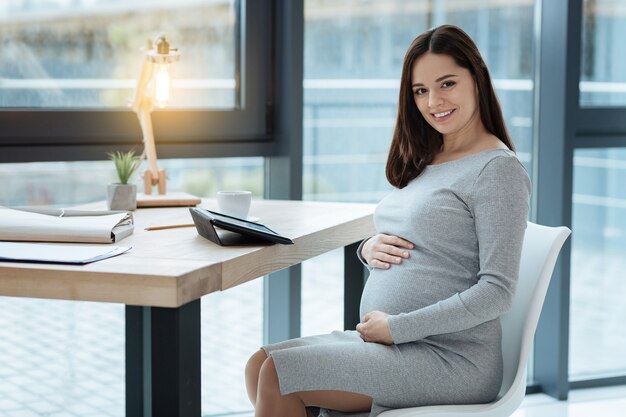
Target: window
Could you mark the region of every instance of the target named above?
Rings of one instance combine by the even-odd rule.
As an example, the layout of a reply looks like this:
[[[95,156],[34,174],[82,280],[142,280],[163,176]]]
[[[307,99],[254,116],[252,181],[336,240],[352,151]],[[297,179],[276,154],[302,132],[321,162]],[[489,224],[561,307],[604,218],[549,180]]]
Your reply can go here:
[[[173,76],[172,99],[168,108],[235,108],[236,76],[239,70],[236,44],[238,39],[237,24],[237,11],[233,0],[172,2],[168,1],[80,0],[71,2],[62,0],[4,2],[0,7],[0,36],[2,48],[0,66],[0,107],[87,108],[125,108],[132,96],[145,54],[146,39],[165,33],[174,47],[178,45],[183,59],[172,65]]]
[[[124,377],[125,373],[124,350],[124,307],[116,304],[110,304],[69,301],[24,299],[0,296],[0,348],[3,352],[0,361],[0,401],[3,415],[52,415],[56,414],[77,415],[93,415],[123,417],[124,413]]]
[[[585,106],[626,106],[626,60],[622,59],[624,49],[623,40],[626,36],[626,4],[620,0],[583,0],[583,19],[580,90],[580,105]]]
[[[154,132],[160,157],[261,156],[271,153],[271,89],[271,48],[269,0],[248,1],[234,0],[187,0],[174,3],[167,1],[34,0],[28,1],[3,2],[0,7],[0,124],[3,128],[0,132],[0,162],[23,162],[47,160],[102,160],[108,151],[140,144],[141,135],[136,115],[127,107],[144,58],[141,49],[148,39],[164,32],[181,53],[181,61],[173,64],[173,97],[167,108],[155,110],[152,115]],[[72,148],[70,152],[59,152],[59,144]],[[171,151],[163,153],[159,146],[165,143]]]
[[[0,205],[9,206],[37,205],[68,206],[102,200],[106,197],[106,184],[115,180],[116,176],[113,164],[109,161],[95,161],[89,162],[80,161],[76,162],[9,163],[0,165]],[[160,161],[160,167],[168,172],[168,190],[173,191],[184,191],[200,197],[214,196],[218,189],[244,189],[253,191],[255,197],[263,196],[264,185],[264,158],[220,158],[218,159],[173,159]],[[130,181],[141,183],[141,179],[135,175]]]
[[[245,365],[250,356],[259,349],[262,343],[263,315],[263,279],[257,279],[225,291],[210,294],[201,298],[202,336],[201,344],[202,354],[202,399],[201,416],[229,416],[250,415],[251,406],[245,389],[244,376]],[[254,204],[250,210],[254,210]]]
[[[569,373],[571,380],[611,376],[626,373],[626,358],[623,353],[623,348],[626,344],[626,336],[623,330],[623,324],[626,319],[626,309],[623,298],[626,291],[626,284],[623,279],[623,272],[626,267],[622,250],[626,244],[626,191],[623,186],[623,178],[626,171],[626,149],[622,148],[578,149],[574,157],[574,173],[572,229],[570,317],[570,350]]]

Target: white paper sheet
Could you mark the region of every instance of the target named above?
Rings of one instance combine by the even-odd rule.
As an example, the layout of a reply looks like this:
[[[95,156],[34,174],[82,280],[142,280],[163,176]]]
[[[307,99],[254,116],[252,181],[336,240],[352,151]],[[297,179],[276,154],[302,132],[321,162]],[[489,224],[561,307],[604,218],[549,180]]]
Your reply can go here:
[[[97,261],[119,255],[131,249],[131,247],[106,246],[58,244],[34,243],[0,242],[0,262],[10,261],[55,263],[84,264]]]

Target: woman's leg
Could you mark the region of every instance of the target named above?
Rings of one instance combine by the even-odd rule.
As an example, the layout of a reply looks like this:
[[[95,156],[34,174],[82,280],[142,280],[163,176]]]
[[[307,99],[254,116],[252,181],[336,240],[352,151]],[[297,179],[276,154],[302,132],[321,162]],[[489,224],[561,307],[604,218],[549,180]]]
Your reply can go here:
[[[371,397],[355,393],[340,391],[303,391],[281,396],[278,378],[272,358],[271,357],[264,361],[259,374],[258,391],[255,409],[255,417],[307,417],[305,406],[311,406],[331,409],[346,412],[368,411],[373,403]]]
[[[260,370],[263,363],[268,357],[263,349],[259,349],[258,351],[253,354],[247,363],[245,369],[245,379],[247,392],[249,399],[253,406],[257,405],[256,404],[257,393],[259,377]]]

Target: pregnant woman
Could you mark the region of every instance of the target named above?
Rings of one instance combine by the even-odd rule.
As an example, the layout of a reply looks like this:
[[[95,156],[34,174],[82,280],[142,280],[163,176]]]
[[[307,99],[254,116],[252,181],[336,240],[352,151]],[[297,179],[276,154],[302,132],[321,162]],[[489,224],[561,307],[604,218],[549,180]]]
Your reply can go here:
[[[377,206],[374,217],[377,234],[363,243],[358,254],[371,270],[360,304],[361,321],[354,330],[296,339],[263,347],[250,358],[246,368],[246,386],[257,417],[312,417],[312,406],[344,412],[361,412],[372,417],[387,409],[437,404],[482,403],[495,399],[502,381],[501,325],[498,317],[509,309],[516,286],[522,244],[527,219],[530,184],[527,174],[515,154],[486,65],[474,43],[463,30],[446,24],[419,35],[408,48],[402,69],[397,120],[386,167],[386,176],[395,189]]]

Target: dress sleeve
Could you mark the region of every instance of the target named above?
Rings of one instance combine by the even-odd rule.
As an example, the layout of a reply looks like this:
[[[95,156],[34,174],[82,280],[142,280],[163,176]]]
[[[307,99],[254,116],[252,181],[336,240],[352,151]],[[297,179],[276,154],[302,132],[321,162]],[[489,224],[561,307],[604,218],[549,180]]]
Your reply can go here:
[[[496,157],[485,166],[475,181],[468,200],[468,205],[474,218],[476,234],[478,241],[479,269],[476,283],[466,290],[433,304],[412,312],[389,316],[388,321],[390,332],[395,344],[405,343],[415,341],[434,335],[449,333],[465,330],[496,318],[510,309],[518,277],[521,251],[528,216],[530,189],[530,181],[524,168],[516,158],[508,157]]]
[[[372,237],[362,240],[359,246],[358,245],[357,254],[356,252],[357,257],[366,268],[371,272],[373,268],[369,265],[363,257],[362,254],[362,250],[365,244],[365,243]]]

